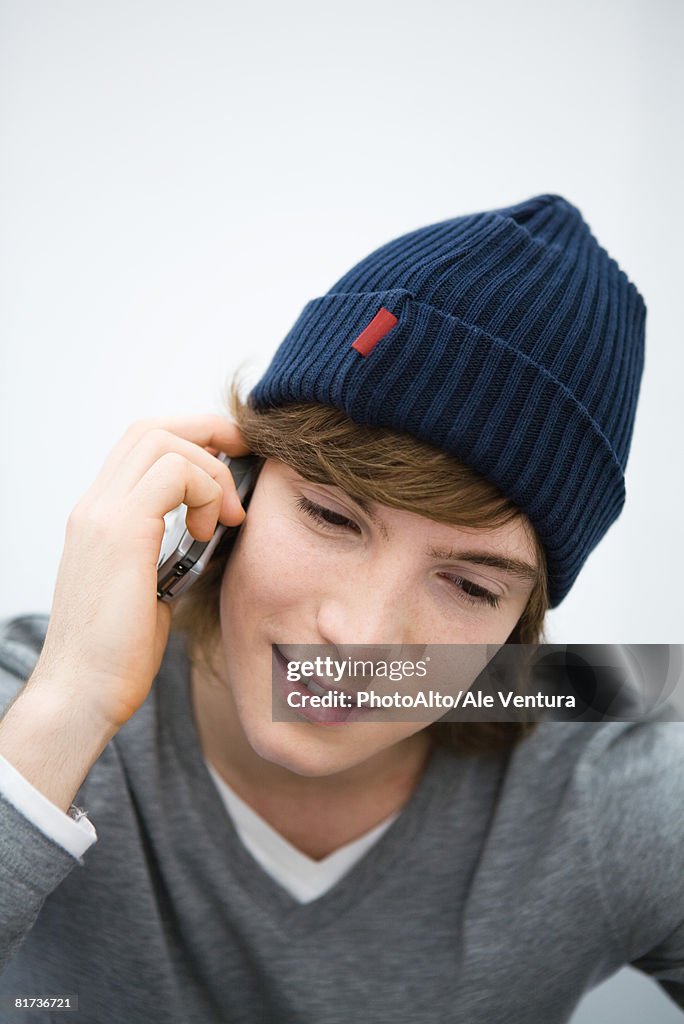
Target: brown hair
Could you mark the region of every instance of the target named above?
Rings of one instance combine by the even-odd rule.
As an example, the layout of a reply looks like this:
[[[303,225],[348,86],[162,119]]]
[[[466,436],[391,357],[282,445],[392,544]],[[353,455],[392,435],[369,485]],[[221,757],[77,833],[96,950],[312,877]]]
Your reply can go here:
[[[418,514],[439,522],[478,529],[494,529],[519,519],[533,541],[539,573],[524,612],[506,642],[517,644],[543,643],[543,620],[548,607],[546,555],[529,520],[492,483],[448,454],[409,435],[385,428],[357,425],[334,407],[297,403],[258,412],[240,398],[238,382],[234,379],[229,387],[226,404],[252,452],[262,459],[272,458],[287,464],[312,482],[338,486],[352,496]],[[214,644],[220,628],[219,595],[222,577],[231,551],[235,530],[225,533],[203,575],[173,608],[172,629],[187,633],[192,658],[198,658]],[[468,754],[510,748],[535,728],[532,723],[436,723],[428,726],[434,740]]]

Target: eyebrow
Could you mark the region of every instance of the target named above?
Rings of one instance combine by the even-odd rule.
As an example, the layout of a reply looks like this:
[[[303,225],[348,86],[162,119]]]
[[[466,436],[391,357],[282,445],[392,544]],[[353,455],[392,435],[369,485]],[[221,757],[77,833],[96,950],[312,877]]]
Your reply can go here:
[[[464,561],[479,565],[502,570],[509,575],[526,583],[538,581],[539,570],[529,563],[516,558],[477,551],[459,551],[455,549],[449,549],[429,548],[427,553],[429,557],[442,561]],[[358,505],[368,517],[372,521],[379,527],[383,534],[387,539],[387,529],[381,518],[373,511],[368,502],[358,496],[348,495],[354,503]]]
[[[452,561],[465,561],[502,570],[508,574],[525,582],[535,582],[538,578],[538,570],[528,563],[512,557],[500,556],[489,553],[474,551],[459,551],[455,549],[448,550],[432,548],[428,552],[429,556],[439,560]]]

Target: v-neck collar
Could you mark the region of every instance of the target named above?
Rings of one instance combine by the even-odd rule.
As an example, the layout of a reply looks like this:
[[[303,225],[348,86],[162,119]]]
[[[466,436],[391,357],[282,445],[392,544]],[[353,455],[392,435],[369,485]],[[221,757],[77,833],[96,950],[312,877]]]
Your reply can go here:
[[[442,747],[433,747],[416,787],[398,816],[376,843],[326,892],[309,903],[300,903],[266,872],[242,843],[205,763],[194,716],[191,691],[191,665],[183,635],[171,634],[165,655],[170,671],[158,691],[161,725],[170,732],[177,757],[184,773],[189,778],[201,819],[199,826],[207,832],[216,847],[217,859],[238,881],[244,892],[250,894],[277,927],[310,931],[337,919],[362,899],[366,893],[387,877],[400,853],[418,835],[430,805],[440,794],[445,759],[453,760],[453,755]]]
[[[205,763],[233,822],[235,828],[243,844],[263,868],[300,903],[312,902],[333,887],[380,838],[399,814],[397,810],[362,835],[342,845],[318,861],[310,857],[291,843],[236,794],[205,757]]]

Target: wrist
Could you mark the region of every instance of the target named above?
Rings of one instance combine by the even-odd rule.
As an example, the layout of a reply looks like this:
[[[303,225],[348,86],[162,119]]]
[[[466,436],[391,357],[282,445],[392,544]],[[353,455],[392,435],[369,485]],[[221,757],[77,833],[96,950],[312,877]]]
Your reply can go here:
[[[56,678],[36,680],[33,676],[0,722],[0,752],[36,789],[66,813],[88,772],[117,729],[105,720],[81,699],[77,699],[72,685],[63,687]]]

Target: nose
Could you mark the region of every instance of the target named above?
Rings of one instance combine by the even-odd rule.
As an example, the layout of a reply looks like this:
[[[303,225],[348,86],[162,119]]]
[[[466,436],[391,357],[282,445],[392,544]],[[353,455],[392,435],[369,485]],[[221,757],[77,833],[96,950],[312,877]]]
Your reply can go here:
[[[415,642],[417,615],[415,597],[396,572],[376,571],[367,565],[363,571],[332,581],[329,589],[320,598],[317,619],[317,625],[322,642],[336,646],[371,645],[405,645]]]

